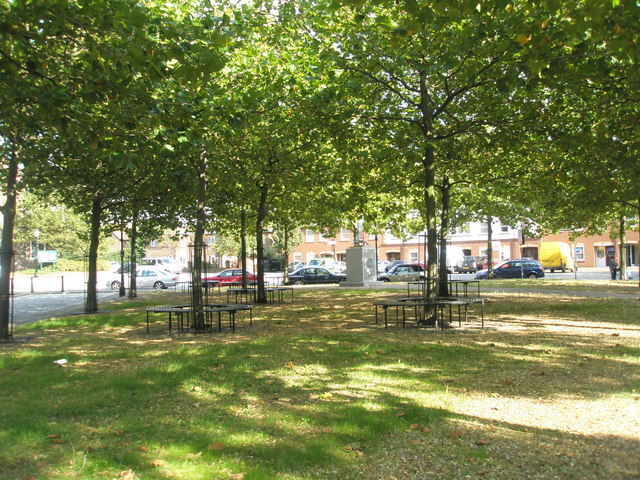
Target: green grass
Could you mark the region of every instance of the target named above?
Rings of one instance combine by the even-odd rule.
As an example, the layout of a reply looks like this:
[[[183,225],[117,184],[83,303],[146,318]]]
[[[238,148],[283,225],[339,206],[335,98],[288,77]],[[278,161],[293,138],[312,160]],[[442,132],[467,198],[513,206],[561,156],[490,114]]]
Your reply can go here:
[[[613,293],[636,294],[640,291],[637,280],[575,280],[571,278],[555,279],[502,279],[480,280],[481,288],[502,288],[548,290],[568,290],[574,292],[592,292]]]
[[[33,479],[81,478],[200,479],[274,479],[347,478],[385,446],[387,436],[409,431],[416,425],[429,426],[438,432],[449,422],[462,418],[450,406],[469,396],[513,395],[518,397],[553,396],[561,384],[564,393],[596,398],[609,394],[632,398],[640,389],[637,376],[631,374],[640,354],[638,343],[611,336],[619,328],[637,328],[638,306],[632,302],[562,298],[541,301],[537,296],[496,294],[487,305],[488,324],[533,321],[529,329],[552,322],[569,325],[578,332],[515,331],[511,333],[477,329],[452,331],[385,329],[373,324],[371,301],[382,293],[336,290],[301,292],[293,304],[256,307],[253,330],[243,323],[237,334],[167,335],[164,322],[157,316],[150,335],[145,334],[145,306],[176,301],[177,295],[153,295],[150,300],[130,302],[123,299],[104,307],[107,313],[62,318],[20,327],[15,333],[18,342],[0,345],[0,478]],[[489,449],[472,445],[447,453],[462,461],[497,462]],[[586,332],[586,323],[597,321],[603,330],[602,342]],[[63,357],[69,361],[66,367],[57,367],[53,362]],[[611,383],[597,376],[617,372]],[[540,369],[551,381],[537,382]],[[517,382],[519,378],[535,379],[533,383]]]

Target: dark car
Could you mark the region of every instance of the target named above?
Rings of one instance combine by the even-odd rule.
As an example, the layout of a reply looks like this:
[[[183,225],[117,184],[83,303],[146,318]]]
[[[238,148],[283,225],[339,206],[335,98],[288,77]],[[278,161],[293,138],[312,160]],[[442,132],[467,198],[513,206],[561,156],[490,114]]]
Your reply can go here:
[[[303,267],[289,274],[286,284],[288,285],[309,284],[339,283],[347,277],[343,274],[336,274],[323,267]]]
[[[404,264],[402,265],[397,265],[384,274],[378,275],[378,280],[386,282],[406,282],[424,280],[426,276],[426,271],[421,264]]]
[[[203,276],[202,281],[203,285],[216,286],[223,286],[242,285],[242,269],[226,269],[216,274],[210,274],[206,276]],[[246,280],[249,284],[257,281],[257,277],[253,274],[249,272],[246,272]]]
[[[464,256],[460,262],[455,265],[454,270],[457,273],[474,273],[482,268],[482,261],[481,257],[471,256]]]
[[[538,261],[531,259],[516,259],[506,261],[493,268],[492,275],[490,278],[488,269],[484,269],[477,272],[475,276],[476,279],[496,278],[500,279],[517,278],[541,278],[545,276],[542,265]]]

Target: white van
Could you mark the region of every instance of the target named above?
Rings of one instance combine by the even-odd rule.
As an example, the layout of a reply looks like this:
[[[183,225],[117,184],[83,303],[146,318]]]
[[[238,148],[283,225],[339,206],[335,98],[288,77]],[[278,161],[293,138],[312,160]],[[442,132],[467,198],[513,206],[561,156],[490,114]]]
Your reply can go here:
[[[146,257],[141,259],[139,265],[146,266],[154,266],[168,271],[179,275],[182,271],[182,266],[176,262],[173,258],[169,257]]]

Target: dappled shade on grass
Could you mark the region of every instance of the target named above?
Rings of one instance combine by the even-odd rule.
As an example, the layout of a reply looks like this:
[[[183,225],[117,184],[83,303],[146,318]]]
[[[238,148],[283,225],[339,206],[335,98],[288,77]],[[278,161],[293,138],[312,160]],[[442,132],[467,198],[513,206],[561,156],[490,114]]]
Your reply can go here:
[[[302,291],[292,304],[257,307],[253,329],[245,325],[235,334],[168,335],[162,322],[155,323],[151,335],[144,334],[144,307],[164,301],[175,304],[177,295],[165,292],[134,303],[123,300],[108,306],[109,313],[56,320],[18,330],[25,342],[0,346],[1,388],[0,439],[6,447],[0,455],[0,477],[15,478],[222,478],[264,479],[343,478],[404,478],[462,478],[466,475],[508,479],[525,471],[543,478],[632,478],[639,467],[638,418],[632,415],[638,407],[640,332],[637,302],[552,296],[548,298],[523,294],[490,294],[486,308],[487,327],[483,332],[472,325],[451,330],[385,328],[375,325],[371,303],[381,292],[330,289]],[[61,357],[69,361],[64,368],[52,363]]]

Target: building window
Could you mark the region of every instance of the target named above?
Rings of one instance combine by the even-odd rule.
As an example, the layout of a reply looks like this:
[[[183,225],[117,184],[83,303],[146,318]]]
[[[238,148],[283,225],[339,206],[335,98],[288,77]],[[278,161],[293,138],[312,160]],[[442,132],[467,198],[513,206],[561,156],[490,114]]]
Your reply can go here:
[[[583,261],[585,260],[584,255],[584,246],[582,245],[575,245],[574,250],[574,255],[575,261]]]
[[[325,232],[319,232],[318,237],[319,237],[318,240],[320,242],[324,242],[326,241]]]
[[[409,261],[413,263],[414,263],[418,262],[419,258],[419,254],[418,251],[414,250],[413,250],[409,252]]]
[[[315,242],[315,233],[313,230],[307,229],[306,228],[305,235],[305,242],[311,243]]]
[[[488,225],[489,224],[485,222],[480,224],[480,233],[484,234],[488,234],[489,229]]]
[[[158,241],[156,240],[151,240],[149,244],[150,247],[154,248],[158,247]]]
[[[509,232],[509,226],[503,225],[501,225],[501,231],[502,233],[506,233]]]
[[[215,236],[212,235],[207,237],[207,246],[211,246],[215,244],[216,240]]]
[[[350,232],[349,230],[345,228],[341,228],[340,233],[340,240],[343,241],[349,241],[350,237]]]

